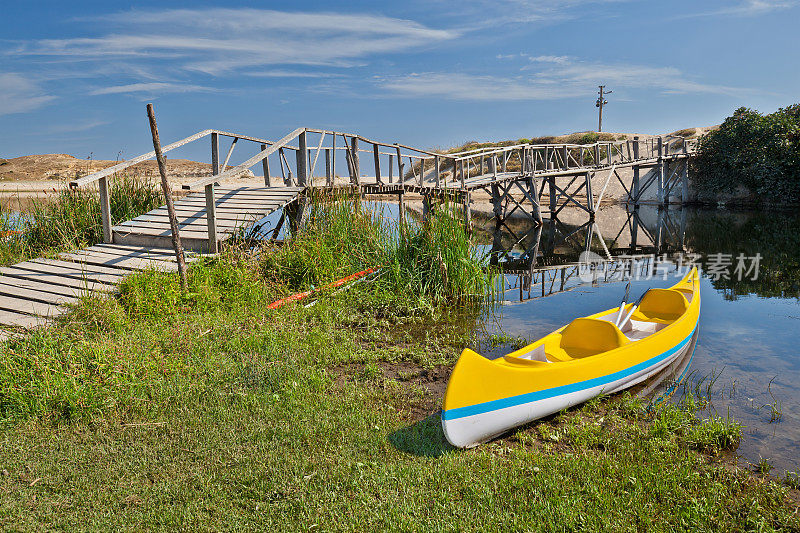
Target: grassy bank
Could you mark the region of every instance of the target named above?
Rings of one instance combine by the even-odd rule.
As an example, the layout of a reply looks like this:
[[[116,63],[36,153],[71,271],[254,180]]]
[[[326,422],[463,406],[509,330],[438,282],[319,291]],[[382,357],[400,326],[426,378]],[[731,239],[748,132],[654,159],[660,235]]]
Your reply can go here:
[[[20,235],[12,235],[0,240],[0,265],[7,265],[35,257],[44,256],[95,244],[102,241],[102,225],[99,198],[96,191],[89,189],[66,189],[60,191],[53,199],[34,200],[27,212],[22,215],[5,210],[0,204],[0,235],[21,231]],[[113,223],[129,220],[162,204],[162,196],[151,179],[137,176],[121,176],[111,181],[110,196],[111,215]]]
[[[602,400],[531,425],[493,443],[467,451],[454,450],[444,441],[437,414],[443,386],[462,347],[475,342],[472,331],[484,308],[476,292],[485,280],[458,224],[441,212],[430,226],[411,226],[405,239],[367,211],[350,217],[351,208],[316,204],[309,230],[281,250],[232,251],[190,269],[189,294],[182,295],[174,276],[148,271],[125,281],[117,298],[88,300],[57,326],[0,346],[0,523],[6,529],[158,529],[485,530],[508,529],[557,530],[789,529],[800,527],[782,487],[731,470],[713,460],[735,445],[741,429],[727,419],[697,420],[688,406],[667,405],[655,411],[626,396]],[[310,308],[294,305],[271,312],[265,305],[276,298],[377,263],[384,265],[384,273],[336,294],[327,293]],[[355,245],[347,236],[355,232],[366,240]]]

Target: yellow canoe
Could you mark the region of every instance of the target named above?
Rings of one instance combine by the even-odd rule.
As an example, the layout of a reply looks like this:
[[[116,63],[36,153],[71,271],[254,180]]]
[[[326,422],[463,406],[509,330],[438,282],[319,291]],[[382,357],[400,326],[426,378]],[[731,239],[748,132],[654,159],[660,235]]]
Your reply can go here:
[[[700,311],[699,277],[696,269],[692,269],[680,282],[668,289],[650,289],[634,311],[634,304],[625,305],[621,313],[619,307],[575,320],[566,326],[523,348],[498,359],[490,360],[469,349],[463,351],[452,372],[445,395],[441,418],[445,436],[456,447],[470,447],[487,441],[513,428],[583,402],[599,395],[620,391],[641,382],[682,357],[693,347]],[[632,311],[631,317],[618,328],[616,324],[618,317],[624,318]]]

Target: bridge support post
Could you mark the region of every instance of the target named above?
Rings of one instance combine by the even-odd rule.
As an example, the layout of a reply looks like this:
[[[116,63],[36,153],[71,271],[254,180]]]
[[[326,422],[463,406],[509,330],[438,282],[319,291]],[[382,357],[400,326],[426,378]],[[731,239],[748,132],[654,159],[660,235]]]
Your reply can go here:
[[[557,198],[556,194],[555,179],[554,177],[548,177],[549,195],[549,207],[551,219],[551,224],[552,222],[553,214],[556,210]]]
[[[307,141],[307,133],[304,131],[298,135],[298,149],[296,153],[296,159],[297,179],[299,187],[305,187],[308,183],[307,152],[308,154]]]
[[[690,165],[687,153],[687,149],[685,141],[684,142],[683,151],[685,156],[683,160],[683,171],[681,177],[681,201],[683,205],[689,204],[689,165]]]
[[[213,182],[205,186],[205,198],[207,222],[208,246],[209,253],[218,253],[218,240],[216,218],[215,185]],[[217,175],[220,173],[219,150],[219,139],[217,133],[211,133],[211,155],[212,175]]]
[[[631,214],[630,222],[631,236],[631,244],[630,242],[631,253],[635,253],[637,246],[638,229],[639,223],[638,205],[633,207],[633,211]]]
[[[541,211],[538,199],[539,199],[536,186],[535,181],[533,177],[528,177],[526,183],[532,205],[532,216],[538,225],[541,226],[543,222]]]
[[[265,157],[262,161],[262,168],[264,176],[264,183],[266,187],[271,187],[271,179],[269,165],[269,158]],[[267,144],[261,144],[260,146],[262,151],[266,150],[268,148]]]
[[[470,234],[471,230],[471,194],[469,190],[465,190],[463,194],[463,207],[464,221],[465,231]]]
[[[404,195],[405,197],[404,187],[401,188],[398,194],[399,219],[399,223],[400,229],[401,234],[405,234],[405,202]]]
[[[431,204],[431,197],[429,193],[423,193],[423,223],[427,223],[430,217],[432,205]]]
[[[352,161],[351,168],[352,166],[351,175],[351,183],[355,185],[360,185],[361,181],[360,174],[360,167],[358,149],[358,137],[353,137],[351,141],[351,157]]]
[[[631,200],[634,205],[637,205],[639,200],[640,176],[640,165],[634,165],[632,169],[633,171],[633,178],[629,200]],[[634,136],[633,153],[634,160],[639,160],[639,136]]]
[[[663,140],[660,136],[657,141],[658,157],[657,169],[658,174],[657,181],[657,200],[659,205],[662,206],[666,204],[665,191],[665,184],[668,161],[664,158],[664,149]]]
[[[587,207],[589,211],[592,218],[595,216],[596,209],[594,203],[591,180],[591,176],[589,172],[586,172],[585,177],[585,185],[587,201]]]
[[[494,216],[498,222],[502,222],[504,218],[501,199],[500,188],[497,184],[491,184],[491,199],[493,206],[493,212]]]
[[[101,177],[98,181],[99,192],[100,196],[101,218],[102,222],[103,240],[104,243],[113,243],[112,220],[111,220],[110,197],[108,177]]]
[[[373,151],[374,167],[376,179],[376,185],[383,185],[383,180],[381,175],[380,160],[380,155],[379,148],[378,144],[373,144]]]

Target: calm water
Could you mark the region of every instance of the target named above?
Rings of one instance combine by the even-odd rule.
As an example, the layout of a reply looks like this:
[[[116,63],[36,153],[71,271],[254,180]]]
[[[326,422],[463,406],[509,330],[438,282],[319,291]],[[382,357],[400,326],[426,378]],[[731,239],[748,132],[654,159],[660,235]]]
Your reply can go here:
[[[587,247],[601,256],[611,254],[619,264],[631,261],[618,256],[653,254],[661,260],[642,258],[638,260],[644,275],[651,263],[657,266],[658,278],[631,281],[632,300],[649,287],[669,287],[679,279],[677,260],[691,253],[700,254],[702,304],[699,334],[693,359],[679,363],[672,370],[686,379],[673,398],[678,398],[688,390],[710,396],[711,404],[701,415],[729,415],[746,426],[738,452],[741,458],[752,463],[766,457],[775,467],[775,473],[800,470],[800,345],[800,218],[782,213],[733,213],[720,210],[678,209],[660,213],[654,208],[641,207],[639,215],[630,215],[623,206],[602,211],[594,227],[576,213],[571,213],[572,220],[546,223],[542,231],[532,230],[524,220],[499,229],[486,221],[477,233],[485,249],[501,257],[499,261],[516,268],[570,263]],[[619,305],[627,282],[610,280],[586,283],[573,274],[574,268],[555,268],[543,276],[507,275],[501,284],[505,303],[486,324],[486,332],[534,340],[580,316]],[[744,267],[752,267],[752,257],[760,253],[758,276],[754,281],[752,271],[740,281],[735,270],[737,255],[745,254]],[[724,269],[725,258],[715,254],[732,254],[728,280],[714,274]],[[652,394],[662,391],[677,377],[671,374]],[[511,345],[495,347],[489,357],[512,350]]]

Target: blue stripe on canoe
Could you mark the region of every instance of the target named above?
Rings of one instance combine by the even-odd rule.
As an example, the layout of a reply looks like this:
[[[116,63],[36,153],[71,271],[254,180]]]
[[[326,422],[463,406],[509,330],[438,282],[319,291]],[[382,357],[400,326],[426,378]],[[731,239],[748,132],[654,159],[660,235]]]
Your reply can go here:
[[[628,368],[611,374],[571,384],[556,387],[468,406],[442,411],[441,417],[445,420],[451,420],[484,413],[563,395],[607,384],[646,369],[673,355],[689,342],[697,326],[696,325],[691,334],[674,347],[657,356]]]

